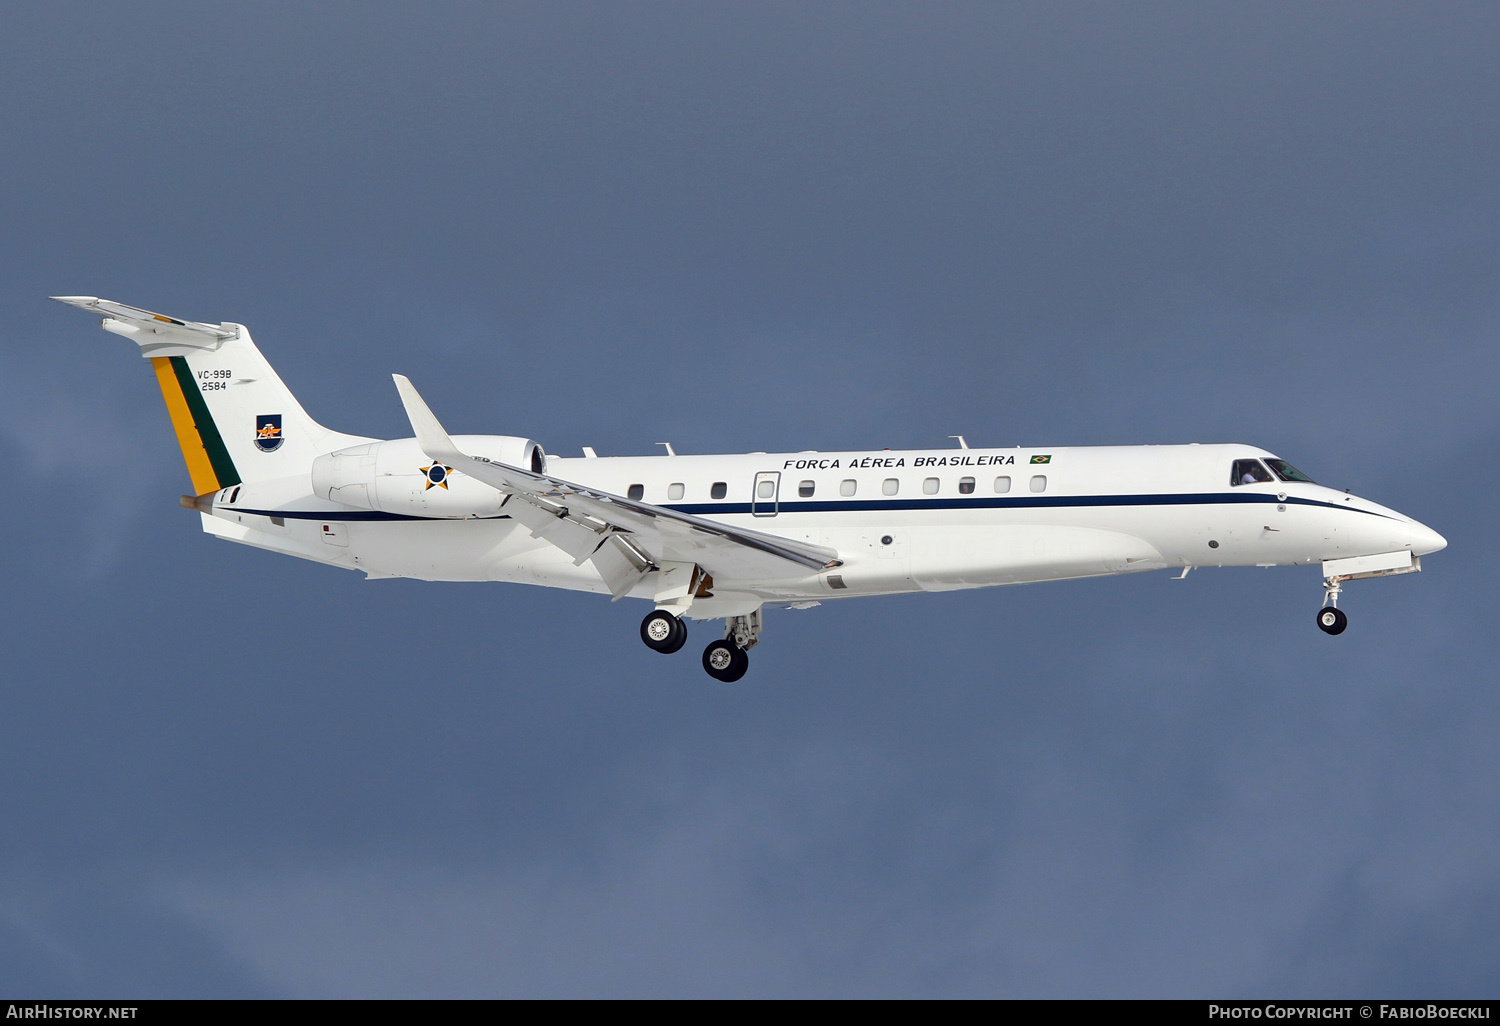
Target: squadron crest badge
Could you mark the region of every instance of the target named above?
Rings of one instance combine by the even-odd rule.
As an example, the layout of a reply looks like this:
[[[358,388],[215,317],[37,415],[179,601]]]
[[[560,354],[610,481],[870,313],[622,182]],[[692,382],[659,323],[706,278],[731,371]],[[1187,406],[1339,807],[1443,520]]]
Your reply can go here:
[[[426,480],[424,492],[436,486],[448,491],[448,479],[454,469],[439,462],[435,461],[433,463],[420,469]]]
[[[256,430],[255,443],[258,449],[264,452],[273,452],[280,448],[283,442],[282,425],[282,414],[274,415],[259,415],[256,419]]]

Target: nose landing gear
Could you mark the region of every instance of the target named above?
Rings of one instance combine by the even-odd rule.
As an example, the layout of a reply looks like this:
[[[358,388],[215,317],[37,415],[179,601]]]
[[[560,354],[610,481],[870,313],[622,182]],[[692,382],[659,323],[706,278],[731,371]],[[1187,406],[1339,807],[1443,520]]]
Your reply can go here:
[[[1420,572],[1421,568],[1420,558],[1407,549],[1393,552],[1341,558],[1323,561],[1325,596],[1324,606],[1318,613],[1318,626],[1326,633],[1337,636],[1347,628],[1347,616],[1336,607],[1343,582],[1381,577],[1397,576]]]
[[[1326,607],[1320,610],[1317,619],[1318,625],[1326,634],[1337,635],[1343,632],[1347,626],[1347,617],[1344,612],[1334,607]]]
[[[1329,635],[1339,635],[1346,629],[1348,621],[1346,614],[1337,608],[1336,603],[1341,590],[1340,580],[1337,576],[1325,579],[1325,603],[1318,613],[1317,622],[1319,628]]]

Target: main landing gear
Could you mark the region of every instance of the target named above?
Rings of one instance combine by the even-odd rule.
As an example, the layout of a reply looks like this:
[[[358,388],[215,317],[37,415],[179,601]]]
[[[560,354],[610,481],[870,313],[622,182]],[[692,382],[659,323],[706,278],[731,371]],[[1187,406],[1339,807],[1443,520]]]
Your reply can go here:
[[[663,654],[672,654],[678,651],[685,645],[687,638],[687,628],[685,623],[678,617],[664,610],[656,610],[646,616],[641,625],[640,631],[643,642],[652,649]]]
[[[1320,629],[1330,635],[1339,635],[1346,629],[1348,621],[1346,614],[1337,608],[1336,604],[1341,590],[1340,578],[1335,577],[1325,579],[1325,602],[1317,616],[1317,623]]]
[[[708,674],[718,680],[728,683],[740,680],[748,669],[747,651],[758,643],[762,625],[761,611],[757,609],[748,615],[727,617],[725,638],[709,644],[703,653],[702,664]],[[643,642],[658,653],[671,654],[680,650],[686,643],[687,628],[682,619],[667,610],[659,609],[648,614],[642,622],[640,632]]]
[[[727,683],[732,683],[743,677],[748,668],[748,657],[744,650],[740,648],[728,639],[713,642],[704,651],[702,661],[704,669],[710,676]]]

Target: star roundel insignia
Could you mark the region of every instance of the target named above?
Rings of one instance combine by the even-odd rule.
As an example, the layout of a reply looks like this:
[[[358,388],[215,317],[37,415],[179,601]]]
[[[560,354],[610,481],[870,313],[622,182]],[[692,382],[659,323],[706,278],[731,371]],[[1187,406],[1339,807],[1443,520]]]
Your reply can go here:
[[[453,468],[436,461],[428,466],[420,468],[426,480],[424,491],[436,486],[448,490],[448,477],[453,472]]]

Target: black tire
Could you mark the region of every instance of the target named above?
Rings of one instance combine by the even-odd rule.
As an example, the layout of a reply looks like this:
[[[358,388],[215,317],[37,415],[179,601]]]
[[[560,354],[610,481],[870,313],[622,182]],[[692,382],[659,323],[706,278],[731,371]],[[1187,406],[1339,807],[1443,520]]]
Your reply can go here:
[[[709,675],[722,682],[731,683],[740,680],[748,669],[748,655],[728,640],[720,640],[712,643],[704,650],[702,661],[704,669]]]
[[[665,654],[671,654],[681,649],[686,642],[687,628],[679,618],[664,610],[654,610],[643,619],[640,630],[641,639],[650,649]]]
[[[1339,635],[1347,628],[1347,616],[1343,611],[1333,607],[1325,607],[1319,610],[1317,621],[1319,628],[1329,635]]]
[[[738,681],[745,675],[748,670],[748,654],[743,650],[736,647],[734,655],[735,657],[735,663],[726,681],[732,683]]]
[[[675,623],[675,635],[661,651],[665,654],[672,654],[678,652],[685,646],[688,636],[688,629],[685,621],[679,617],[674,617]]]

